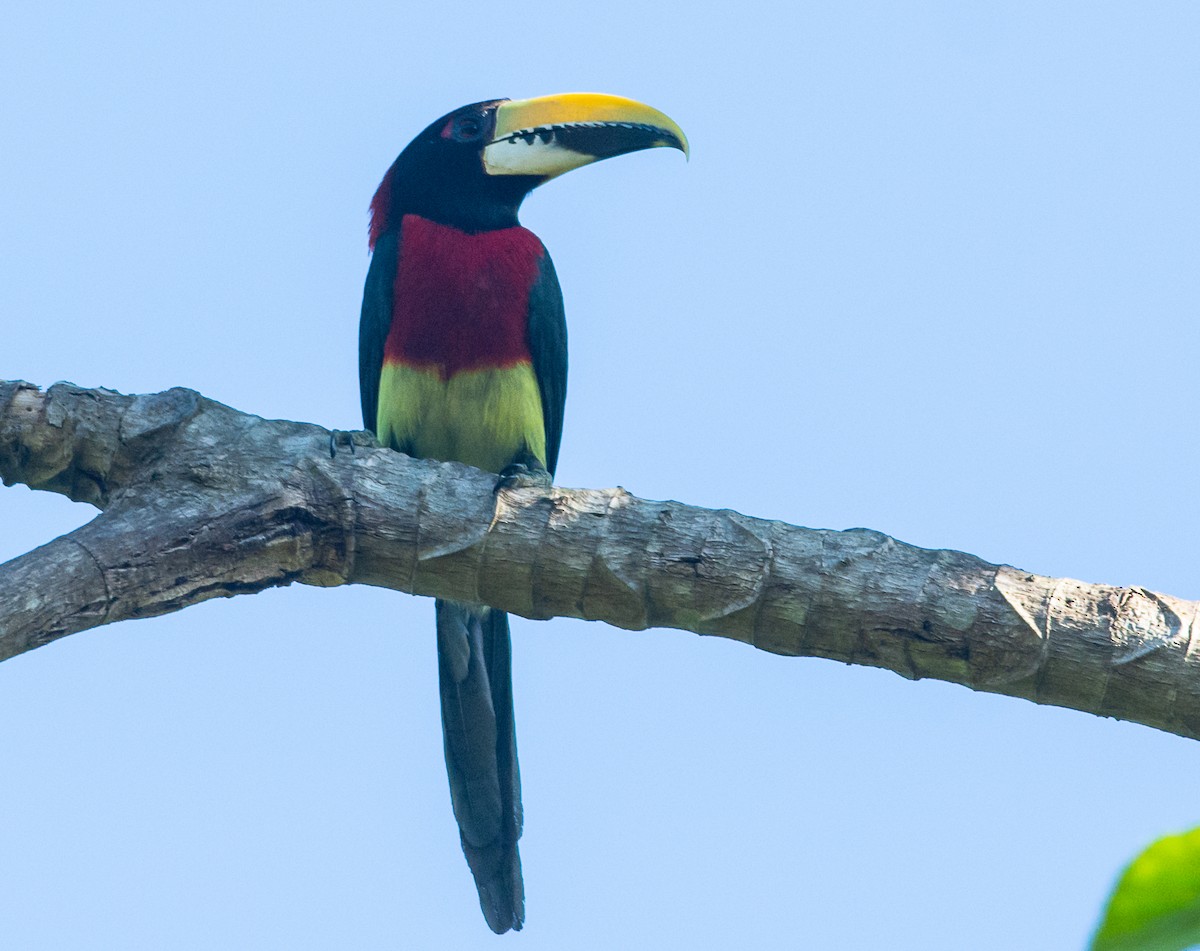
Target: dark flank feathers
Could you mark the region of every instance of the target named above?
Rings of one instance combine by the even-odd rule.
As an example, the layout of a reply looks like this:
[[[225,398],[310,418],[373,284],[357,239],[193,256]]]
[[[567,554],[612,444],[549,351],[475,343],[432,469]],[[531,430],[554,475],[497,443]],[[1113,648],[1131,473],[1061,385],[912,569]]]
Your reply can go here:
[[[373,242],[374,249],[365,285],[360,319],[359,340],[360,395],[364,427],[373,433],[377,431],[377,409],[380,377],[382,369],[384,349],[391,323],[393,307],[394,280],[398,263],[398,233],[392,232]]]
[[[528,344],[542,402],[547,454],[545,465],[551,475],[555,475],[563,427],[568,365],[567,332],[562,294],[553,264],[548,254],[544,254],[539,275],[530,292],[528,328]]]

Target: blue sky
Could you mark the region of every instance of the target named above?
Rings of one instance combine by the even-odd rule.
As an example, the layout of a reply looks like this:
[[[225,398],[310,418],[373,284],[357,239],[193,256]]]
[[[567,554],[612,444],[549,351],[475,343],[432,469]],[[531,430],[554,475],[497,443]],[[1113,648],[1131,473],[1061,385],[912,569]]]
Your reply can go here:
[[[693,159],[660,149],[578,170],[533,194],[522,218],[549,246],[564,288],[571,336],[571,380],[559,479],[830,528],[871,527],[923,546],[957,548],[1025,569],[1200,598],[1194,554],[1200,227],[1197,6],[1189,2],[604,4],[20,4],[0,17],[0,322],[0,376],[146,392],[184,384],[250,413],[357,427],[356,337],[370,195],[397,151],[433,118],[467,101],[583,89],[634,96],[668,112],[690,135]],[[1151,837],[1199,824],[1197,745],[1148,729],[863,668],[772,655],[671,630],[634,633],[568,620],[514,623],[517,717],[526,807],[527,930],[502,940],[486,931],[458,844],[441,761],[431,603],[382,590],[294,588],[87,632],[0,665],[0,867],[5,945],[26,949],[395,948],[643,948],[1050,949],[1081,947],[1118,868]],[[18,554],[88,519],[92,510],[17,487],[0,491],[0,559]]]

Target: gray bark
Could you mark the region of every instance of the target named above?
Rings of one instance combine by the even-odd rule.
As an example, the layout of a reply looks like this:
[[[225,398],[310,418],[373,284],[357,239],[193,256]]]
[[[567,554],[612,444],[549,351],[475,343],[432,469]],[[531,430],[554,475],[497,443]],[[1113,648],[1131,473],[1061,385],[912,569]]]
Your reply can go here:
[[[730,638],[779,654],[814,656],[890,669],[910,679],[932,677],[987,691],[1138,722],[1187,737],[1200,736],[1200,651],[1192,646],[1198,604],[1147,591],[1037,576],[958,552],[920,549],[871,530],[814,530],[723,511],[638,499],[621,489],[589,490],[519,488],[493,492],[494,476],[461,465],[417,460],[376,446],[368,433],[341,434],[336,455],[330,453],[330,431],[307,423],[261,420],[182,389],[138,397],[58,383],[45,392],[20,381],[0,383],[0,477],[92,504],[102,513],[81,528],[0,566],[0,660],[101,624],[168,613],[209,598],[247,594],[296,582],[323,586],[358,583],[488,605],[531,618],[574,616],[632,629],[671,627]]]

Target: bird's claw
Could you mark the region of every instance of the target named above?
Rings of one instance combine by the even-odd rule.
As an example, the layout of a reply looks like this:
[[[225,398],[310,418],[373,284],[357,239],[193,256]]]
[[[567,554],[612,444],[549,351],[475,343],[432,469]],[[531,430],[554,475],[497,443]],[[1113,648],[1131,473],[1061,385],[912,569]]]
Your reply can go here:
[[[337,454],[337,445],[339,441],[343,441],[347,444],[352,455],[356,454],[356,451],[352,432],[347,432],[336,430],[330,430],[329,443],[329,448],[330,458],[336,458]]]
[[[500,472],[493,493],[498,493],[503,490],[525,488],[549,488],[552,484],[552,478],[549,472],[543,467],[539,465],[528,465],[522,462],[514,462],[507,466]]]

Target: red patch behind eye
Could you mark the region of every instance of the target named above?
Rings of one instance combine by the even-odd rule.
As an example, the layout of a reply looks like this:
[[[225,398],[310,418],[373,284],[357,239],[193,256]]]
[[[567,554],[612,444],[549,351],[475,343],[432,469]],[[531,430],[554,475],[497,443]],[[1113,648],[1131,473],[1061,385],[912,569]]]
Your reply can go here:
[[[369,247],[372,251],[378,239],[388,227],[388,216],[391,202],[393,169],[389,169],[379,186],[370,204]]]
[[[452,118],[447,121],[440,134],[441,138],[445,139],[449,139],[453,137],[455,123],[456,119]]]
[[[407,214],[401,224],[401,250],[395,280],[392,322],[385,348],[385,362],[438,368],[444,380],[464,370],[511,366],[529,360],[527,329],[530,290],[538,276],[545,251],[538,237],[520,226],[473,234]]]

